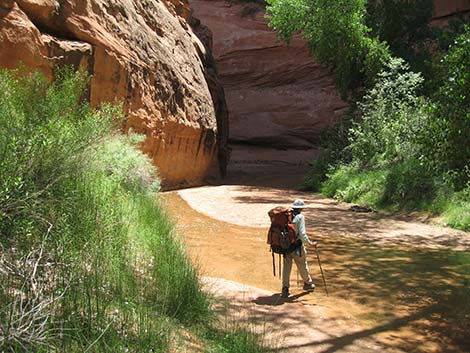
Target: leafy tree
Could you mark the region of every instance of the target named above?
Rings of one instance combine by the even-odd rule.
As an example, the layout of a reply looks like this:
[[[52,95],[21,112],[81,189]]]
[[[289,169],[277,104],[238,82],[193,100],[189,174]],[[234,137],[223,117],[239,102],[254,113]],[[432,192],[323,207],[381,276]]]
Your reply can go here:
[[[268,0],[267,15],[270,20],[270,26],[276,30],[280,38],[289,43],[294,33],[300,32],[309,43],[310,49],[321,63],[328,65],[332,68],[336,76],[339,88],[343,95],[351,88],[361,85],[366,77],[370,81],[380,69],[389,56],[386,45],[366,35],[371,31],[365,24],[366,0],[340,0],[336,1],[322,0]]]
[[[429,50],[429,42],[433,37],[433,32],[428,25],[433,15],[433,0],[369,0],[367,6],[366,25],[371,28],[371,35],[387,42],[393,55],[401,57],[410,63],[411,67],[415,70],[422,71],[425,61],[430,57]]]
[[[419,139],[426,129],[427,120],[422,100],[416,95],[423,81],[422,76],[409,70],[409,66],[401,59],[393,58],[386,64],[386,69],[379,74],[376,84],[365,96],[359,106],[362,113],[362,119],[358,122],[354,123],[349,135],[350,143],[348,147],[352,154],[354,160],[364,167],[382,166],[403,161],[405,159],[416,157],[420,150]]]
[[[453,180],[457,189],[463,189],[470,180],[469,164],[470,160],[470,38],[470,26],[466,26],[464,33],[458,37],[450,48],[448,53],[442,60],[442,67],[438,81],[440,88],[435,96],[435,119],[432,131],[435,160],[444,171],[449,171],[454,175]]]

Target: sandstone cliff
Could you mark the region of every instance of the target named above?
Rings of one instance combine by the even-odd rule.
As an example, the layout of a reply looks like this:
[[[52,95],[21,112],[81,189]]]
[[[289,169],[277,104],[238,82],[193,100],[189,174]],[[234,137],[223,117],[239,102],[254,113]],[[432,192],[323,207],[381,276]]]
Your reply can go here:
[[[317,144],[318,135],[322,129],[339,120],[348,106],[338,95],[333,78],[328,69],[316,63],[308,53],[306,43],[297,38],[292,41],[289,47],[277,39],[275,32],[266,26],[268,22],[264,17],[264,7],[258,3],[234,4],[227,1],[189,0],[196,17],[209,27],[213,34],[213,50],[218,69],[219,77],[225,90],[230,119],[230,141],[235,142],[293,148],[309,148]]]
[[[86,0],[82,1],[64,0],[3,0],[0,4],[0,66],[14,68],[23,63],[27,68],[41,70],[48,78],[52,78],[55,65],[69,64],[85,69],[93,75],[90,90],[90,101],[94,107],[105,101],[122,101],[128,118],[125,128],[145,133],[147,137],[142,148],[153,160],[160,172],[164,186],[171,187],[198,183],[214,170],[217,164],[218,144],[223,144],[226,139],[225,117],[217,118],[211,94],[219,102],[218,94],[223,94],[216,80],[211,81],[211,92],[206,79],[212,77],[215,73],[206,73],[210,68],[205,47],[193,32],[188,22],[192,20],[187,3],[179,0],[164,2],[157,0]],[[218,108],[219,115],[223,114],[223,106]],[[219,132],[217,120],[222,127]]]
[[[433,19],[431,23],[434,26],[445,27],[450,19],[463,18],[470,19],[470,0],[434,0],[434,10]]]
[[[470,11],[470,1],[466,0],[451,0],[453,1],[445,0],[434,0],[434,18],[440,18],[448,16],[453,16]]]

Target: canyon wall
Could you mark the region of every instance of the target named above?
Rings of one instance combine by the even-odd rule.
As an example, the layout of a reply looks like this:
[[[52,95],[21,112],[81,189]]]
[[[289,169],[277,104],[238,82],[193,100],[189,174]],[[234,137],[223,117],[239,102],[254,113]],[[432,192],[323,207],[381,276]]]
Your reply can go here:
[[[431,25],[439,27],[443,27],[447,26],[449,20],[459,18],[463,18],[468,20],[470,17],[470,0],[434,0],[434,9],[433,20],[431,21]]]
[[[217,65],[220,79],[225,90],[230,119],[230,141],[235,143],[305,149],[314,147],[318,142],[318,137],[322,130],[338,121],[347,109],[349,105],[338,96],[333,77],[328,69],[316,63],[313,57],[309,56],[306,42],[296,36],[288,46],[276,38],[276,34],[267,26],[268,20],[264,18],[265,12],[262,1],[246,3],[222,0],[189,0],[194,15],[210,28],[213,34],[213,52]],[[444,22],[456,15],[468,13],[470,6],[470,0],[435,0],[434,24]]]
[[[335,87],[334,79],[328,69],[320,65],[309,55],[306,42],[296,38],[288,46],[276,38],[275,32],[268,27],[263,5],[255,3],[232,3],[227,1],[197,0],[190,0],[190,5],[196,17],[209,27],[213,34],[213,52],[218,68],[219,78],[225,90],[230,119],[230,141],[237,143],[268,145],[274,147],[304,149],[311,148],[318,144],[318,136],[322,129],[331,125],[339,120],[349,105],[340,98]]]
[[[86,0],[82,1],[64,0],[3,0],[0,4],[0,67],[17,68],[20,64],[29,70],[39,70],[52,80],[55,66],[67,64],[82,68],[92,74],[89,96],[92,106],[98,106],[103,102],[122,102],[127,116],[126,128],[146,134],[142,148],[151,158],[158,168],[164,188],[197,184],[215,171],[219,160],[224,154],[218,153],[219,144],[223,151],[227,133],[223,104],[217,95],[224,95],[207,58],[210,54],[189,25],[193,20],[186,2],[178,0],[167,2],[156,0]],[[213,98],[218,104],[218,113],[221,117],[217,119]]]
[[[439,18],[458,15],[459,13],[463,14],[470,11],[470,0],[434,0],[434,17]]]

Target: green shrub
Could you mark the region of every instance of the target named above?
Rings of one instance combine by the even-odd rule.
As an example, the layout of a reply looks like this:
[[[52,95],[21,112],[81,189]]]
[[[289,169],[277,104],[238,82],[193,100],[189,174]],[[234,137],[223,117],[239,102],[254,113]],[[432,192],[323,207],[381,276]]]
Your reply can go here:
[[[22,76],[17,72],[0,71],[0,126],[2,130],[0,152],[3,157],[0,162],[0,229],[1,233],[0,252],[0,348],[6,351],[115,351],[125,349],[132,351],[168,351],[172,328],[179,323],[201,322],[210,315],[207,295],[202,292],[194,269],[176,235],[170,222],[157,203],[155,192],[159,186],[154,169],[147,158],[135,149],[138,137],[113,135],[113,130],[121,118],[120,107],[104,106],[96,111],[80,100],[88,78],[67,69],[58,72],[58,80],[49,85],[40,75]]]
[[[460,229],[466,231],[470,231],[470,185],[467,185],[467,187],[461,191],[454,194],[448,203],[443,213],[443,221],[447,224],[455,228]]]
[[[366,94],[363,101],[360,105],[362,116],[360,120],[351,127],[349,135],[350,144],[347,148],[351,151],[352,157],[364,167],[381,166],[388,163],[394,163],[409,158],[417,158],[420,151],[420,137],[425,133],[427,121],[424,105],[417,95],[417,91],[423,81],[420,75],[409,71],[409,67],[400,59],[392,58],[387,65],[387,69],[381,72],[374,87]]]
[[[383,191],[387,176],[387,171],[381,170],[365,170],[361,172],[356,167],[348,166],[341,166],[328,175],[328,180],[324,182],[321,188],[321,192],[328,197],[332,197],[345,202],[354,202],[373,206],[377,206],[380,202],[383,196]]]
[[[423,168],[417,160],[408,160],[405,162],[381,168],[365,169],[355,166],[341,166],[330,173],[320,189],[323,194],[343,201],[369,205],[375,207],[397,209],[411,209],[422,208],[437,212],[442,211],[442,207],[438,208],[432,204],[434,200],[445,185],[439,182]]]
[[[360,0],[345,0],[333,2],[325,0],[268,0],[267,17],[280,38],[289,42],[295,33],[302,33],[319,62],[328,65],[334,71],[340,91],[344,95],[348,92],[357,93],[359,112],[353,113],[352,124],[342,153],[330,145],[321,159],[312,163],[312,169],[305,179],[304,187],[349,201],[369,203],[379,207],[425,208],[434,212],[441,212],[448,208],[445,199],[466,188],[470,179],[470,93],[470,27],[462,25],[462,21],[454,28],[441,33],[441,39],[456,38],[438,65],[430,66],[430,47],[438,55],[442,40],[436,41],[436,31],[429,30],[428,23],[432,16],[432,0],[422,0],[413,2],[389,0],[379,2]],[[465,202],[454,201],[446,213],[450,223],[462,228],[469,217]],[[426,75],[428,82],[424,82],[423,74],[413,72],[404,60],[393,55],[403,57]],[[428,97],[420,96],[427,91]]]
[[[322,154],[318,159],[314,160],[311,164],[310,170],[304,178],[302,187],[304,190],[319,191],[322,183],[326,179],[326,175],[330,166],[330,162],[331,158],[327,152]]]
[[[175,231],[172,223],[159,204],[157,193],[160,184],[149,159],[135,148],[143,139],[138,135],[122,136],[113,132],[121,117],[120,108],[106,105],[97,111],[80,100],[88,79],[83,75],[67,69],[58,72],[58,80],[49,85],[41,75],[22,76],[17,72],[0,71],[0,84],[4,93],[0,98],[1,153],[0,172],[2,186],[0,204],[0,351],[31,352],[113,352],[120,351],[165,353],[174,348],[176,337],[182,325],[210,325],[212,314],[209,309],[210,299],[201,289],[196,268],[192,265]],[[241,347],[255,347],[252,333],[222,332],[224,350],[234,352]]]
[[[433,142],[429,147],[429,153],[433,156],[432,160],[442,172],[453,172],[453,182],[457,190],[462,190],[470,179],[469,167],[470,155],[470,144],[469,140],[470,130],[470,26],[466,26],[463,34],[458,37],[450,48],[448,54],[442,58],[442,67],[438,81],[440,87],[434,98],[435,103],[433,124],[429,127]]]

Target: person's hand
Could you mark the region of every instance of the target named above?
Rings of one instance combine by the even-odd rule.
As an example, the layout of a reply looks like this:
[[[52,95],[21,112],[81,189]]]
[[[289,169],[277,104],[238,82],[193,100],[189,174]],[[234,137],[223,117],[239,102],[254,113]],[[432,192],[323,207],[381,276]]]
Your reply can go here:
[[[317,241],[314,241],[310,243],[310,245],[316,248],[318,244]]]

